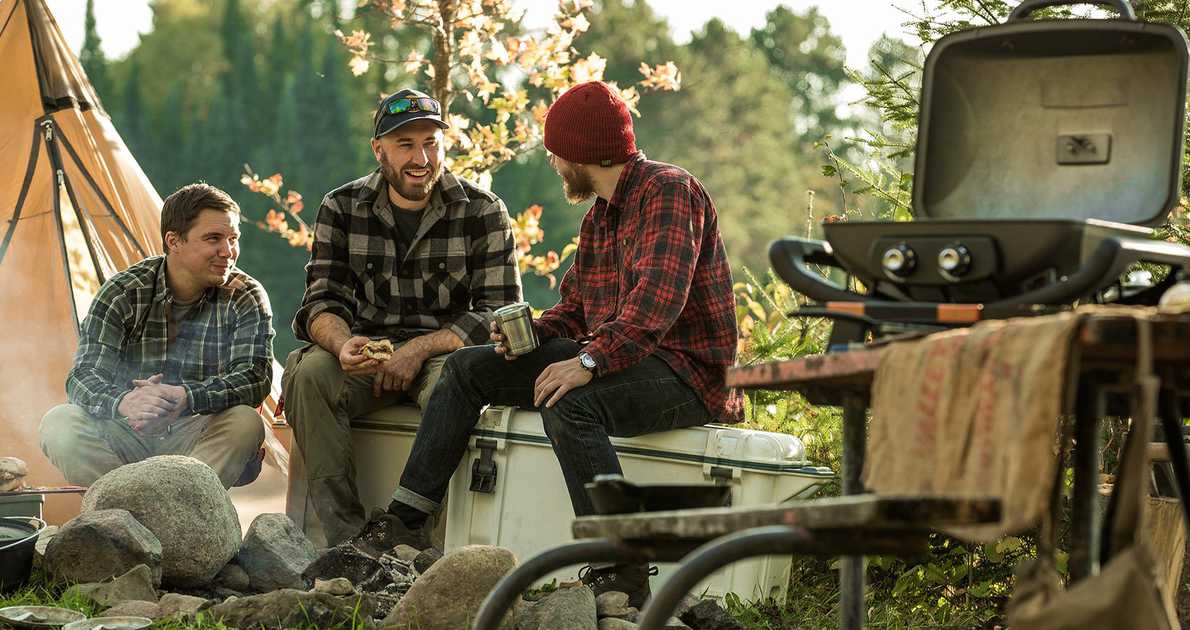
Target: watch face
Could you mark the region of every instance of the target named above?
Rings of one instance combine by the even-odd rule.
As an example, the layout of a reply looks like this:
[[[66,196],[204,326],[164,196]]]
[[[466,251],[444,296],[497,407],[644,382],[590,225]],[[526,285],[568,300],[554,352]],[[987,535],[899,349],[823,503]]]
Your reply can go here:
[[[589,370],[593,370],[596,366],[594,359],[589,355],[585,353],[580,353],[578,356],[580,360],[580,364],[585,368]]]

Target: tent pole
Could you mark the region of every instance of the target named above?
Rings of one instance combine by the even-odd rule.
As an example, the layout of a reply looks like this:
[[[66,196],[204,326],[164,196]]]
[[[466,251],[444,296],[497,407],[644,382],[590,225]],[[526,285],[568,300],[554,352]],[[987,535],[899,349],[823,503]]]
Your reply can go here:
[[[64,228],[61,213],[61,191],[65,183],[65,176],[59,151],[54,136],[54,122],[50,119],[44,122],[46,129],[46,142],[51,163],[54,173],[54,193],[53,198],[54,216],[58,231],[59,243],[64,267],[66,284],[74,316],[74,322],[76,334],[81,334],[81,327],[79,319],[78,306],[74,295],[70,262],[65,240]]]
[[[9,221],[9,226],[3,240],[0,244],[0,264],[2,264],[7,250],[11,242],[28,194],[39,156],[41,143],[41,129],[35,123],[31,147],[31,151],[22,187],[17,199],[13,214]]]

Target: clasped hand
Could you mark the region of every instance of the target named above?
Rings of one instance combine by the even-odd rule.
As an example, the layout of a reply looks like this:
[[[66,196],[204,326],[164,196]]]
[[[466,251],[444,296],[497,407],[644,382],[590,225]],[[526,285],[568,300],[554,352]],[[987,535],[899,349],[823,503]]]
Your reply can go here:
[[[355,336],[345,342],[339,354],[340,366],[346,374],[358,376],[374,375],[373,388],[374,396],[379,397],[386,391],[408,391],[426,359],[418,350],[413,343],[405,343],[395,349],[391,357],[386,361],[379,361],[363,355],[363,347],[371,340],[367,337]]]
[[[189,406],[187,391],[181,386],[162,383],[163,374],[156,374],[146,379],[136,379],[132,381],[134,388],[124,395],[117,410],[135,431],[141,431],[168,425],[180,416]]]

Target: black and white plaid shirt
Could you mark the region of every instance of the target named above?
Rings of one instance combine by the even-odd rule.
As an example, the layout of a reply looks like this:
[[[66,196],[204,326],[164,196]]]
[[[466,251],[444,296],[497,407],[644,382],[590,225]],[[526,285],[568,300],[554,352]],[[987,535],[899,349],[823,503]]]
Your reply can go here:
[[[307,286],[301,307],[294,318],[293,329],[299,339],[310,341],[309,324],[319,315],[327,311],[345,320],[354,334],[403,340],[437,330],[451,330],[467,345],[487,343],[488,323],[495,308],[523,299],[510,219],[502,200],[445,170],[433,189],[415,238],[400,256],[393,207],[389,204],[385,179],[378,171],[342,186],[324,197],[314,229],[315,240],[307,273]]]
[[[163,383],[182,386],[187,391],[191,405],[186,414],[213,414],[237,405],[258,406],[269,392],[272,375],[272,313],[266,293],[255,279],[234,267],[226,285],[206,290],[177,325],[176,337],[170,343],[168,325],[173,298],[167,283],[165,256],[153,256],[135,264],[107,280],[99,290],[83,322],[75,360],[66,382],[68,399],[94,417],[105,420],[120,417],[117,408],[123,394],[132,388],[132,380],[163,374]]]

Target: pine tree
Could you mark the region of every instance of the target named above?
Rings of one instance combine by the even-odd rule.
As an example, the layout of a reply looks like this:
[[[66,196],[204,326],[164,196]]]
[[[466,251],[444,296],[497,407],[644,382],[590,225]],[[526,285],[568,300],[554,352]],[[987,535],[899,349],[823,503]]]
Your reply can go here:
[[[94,14],[94,0],[87,0],[86,7],[84,40],[79,59],[84,70],[102,101],[110,98],[111,85],[108,78],[108,63],[102,50],[99,36],[96,29],[96,22]]]

